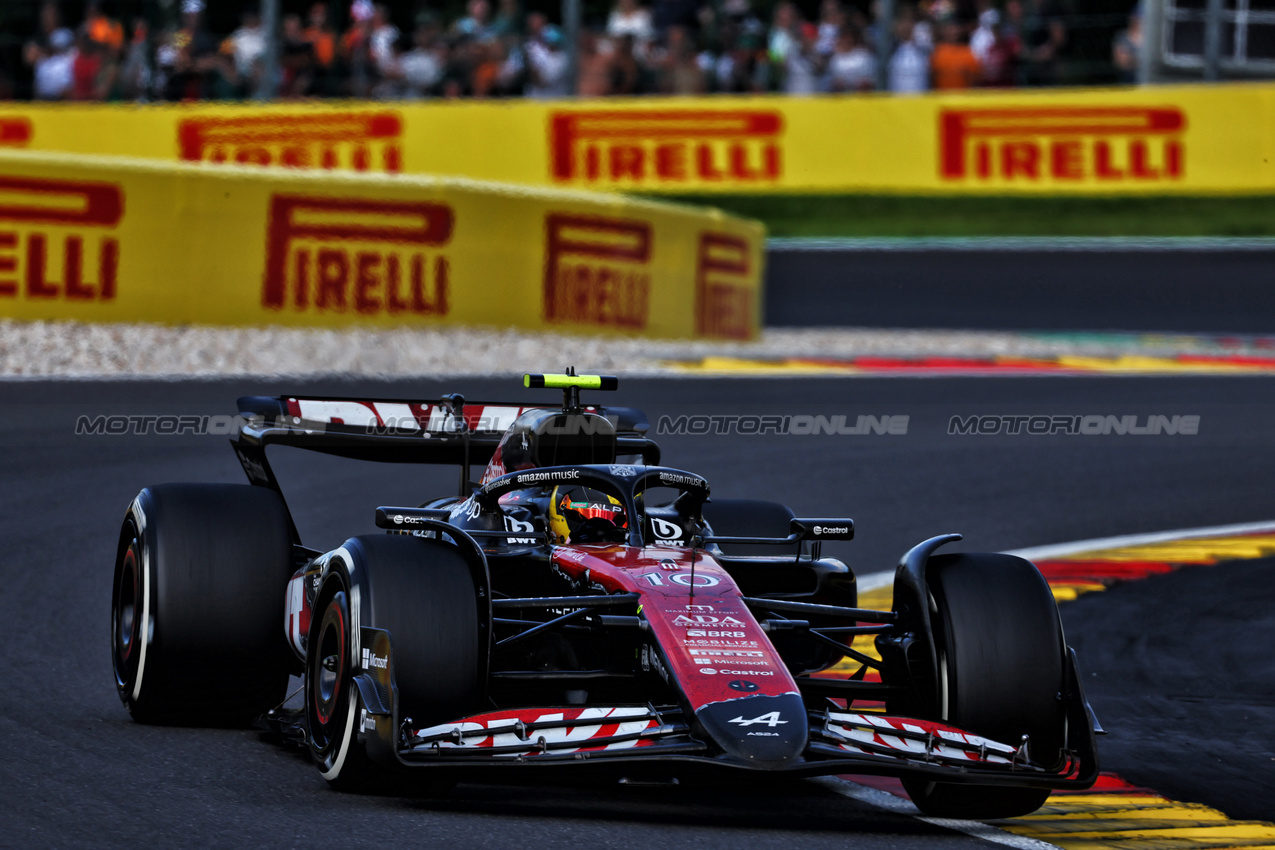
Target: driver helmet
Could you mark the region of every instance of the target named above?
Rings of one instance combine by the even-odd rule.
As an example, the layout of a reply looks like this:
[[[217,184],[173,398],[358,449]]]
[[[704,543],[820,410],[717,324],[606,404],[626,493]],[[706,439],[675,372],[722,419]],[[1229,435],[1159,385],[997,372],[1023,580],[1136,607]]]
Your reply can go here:
[[[554,487],[549,503],[549,527],[557,543],[623,542],[628,528],[627,516],[623,504],[615,498],[601,491],[579,485]]]

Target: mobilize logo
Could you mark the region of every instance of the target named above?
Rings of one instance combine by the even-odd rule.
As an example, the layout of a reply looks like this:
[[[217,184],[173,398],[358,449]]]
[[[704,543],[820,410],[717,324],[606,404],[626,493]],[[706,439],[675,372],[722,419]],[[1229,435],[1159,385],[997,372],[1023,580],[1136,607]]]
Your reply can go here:
[[[0,176],[0,298],[20,296],[30,300],[111,301],[116,298],[120,255],[119,239],[112,233],[124,215],[124,192],[116,184],[8,176]]]
[[[345,312],[351,309],[361,314],[386,314],[447,315],[450,267],[447,257],[439,250],[451,240],[455,219],[452,207],[439,203],[303,197],[278,194],[272,198],[269,213],[266,265],[262,301],[267,308]]]
[[[549,213],[545,220],[546,241],[543,295],[544,316],[548,322],[640,329],[647,326],[651,279],[650,266],[653,244],[652,228],[649,222],[584,215]]]
[[[402,171],[402,120],[397,112],[380,111],[361,113],[336,112],[316,115],[278,114],[243,117],[189,118],[178,123],[178,144],[182,160],[330,169],[349,168],[359,171],[375,170],[396,173]]]
[[[1185,113],[1177,107],[1054,107],[1046,108],[946,109],[939,114],[939,173],[947,181],[992,180],[1063,183],[1090,180],[1102,182],[1139,181],[1145,182],[1181,180],[1184,172],[1184,149],[1181,135],[1187,124]]]
[[[556,182],[615,183],[665,185],[691,182],[774,183],[782,174],[781,139],[784,119],[776,110],[683,110],[576,110],[550,113],[551,178]]]
[[[375,655],[367,648],[362,648],[362,665],[364,669],[385,669],[388,664],[388,657]]]
[[[695,311],[697,335],[715,338],[742,339],[750,337],[758,326],[758,301],[759,291],[749,280],[751,266],[749,241],[744,238],[721,233],[705,232],[700,234],[696,274],[696,290]]]

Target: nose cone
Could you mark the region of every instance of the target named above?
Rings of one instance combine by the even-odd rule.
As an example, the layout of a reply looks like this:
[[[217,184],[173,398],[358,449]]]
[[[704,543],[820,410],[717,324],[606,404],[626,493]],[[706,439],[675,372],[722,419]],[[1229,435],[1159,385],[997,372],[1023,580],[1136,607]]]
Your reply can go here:
[[[794,693],[775,696],[760,695],[709,704],[697,712],[696,717],[716,743],[728,754],[750,764],[762,767],[781,767],[800,758],[807,744],[808,730],[806,709],[800,696]]]

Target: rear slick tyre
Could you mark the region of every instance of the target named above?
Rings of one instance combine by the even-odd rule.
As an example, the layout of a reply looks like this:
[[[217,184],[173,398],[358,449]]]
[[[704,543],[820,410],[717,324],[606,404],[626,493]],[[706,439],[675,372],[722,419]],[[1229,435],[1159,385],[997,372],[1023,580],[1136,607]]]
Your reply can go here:
[[[1037,763],[1052,767],[1061,757],[1065,729],[1064,708],[1059,695],[1063,692],[1065,644],[1057,607],[1047,583],[1031,562],[1009,555],[960,553],[931,556],[927,568],[939,673],[934,702],[923,714],[928,717],[1015,747],[1028,735],[1030,757]],[[998,819],[1026,815],[1042,806],[1050,794],[1049,789],[946,783],[905,778],[904,785],[914,803],[927,815],[948,818]]]
[[[129,508],[121,531],[114,573],[111,626],[113,672],[119,696],[137,722],[191,725],[244,725],[283,701],[293,658],[279,621],[291,565],[291,532],[287,512],[277,492],[245,485],[171,484],[145,488]]]

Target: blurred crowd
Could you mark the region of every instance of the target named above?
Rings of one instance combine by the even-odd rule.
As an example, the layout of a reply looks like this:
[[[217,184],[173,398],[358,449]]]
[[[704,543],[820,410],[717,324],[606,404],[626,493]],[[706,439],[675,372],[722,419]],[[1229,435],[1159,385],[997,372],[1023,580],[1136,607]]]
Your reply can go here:
[[[1043,86],[1058,82],[1058,60],[1069,39],[1059,0],[897,0],[893,21],[881,21],[880,0],[815,0],[817,7],[781,0],[761,10],[748,0],[616,0],[604,19],[587,20],[579,35],[575,78],[571,72],[563,28],[538,11],[525,12],[518,0],[468,0],[463,13],[448,21],[427,6],[408,14],[368,0],[342,1],[340,20],[334,20],[335,3],[317,2],[304,14],[284,14],[279,29],[278,79],[263,87],[268,41],[257,8],[244,8],[238,29],[215,34],[206,27],[204,0],[180,0],[179,15],[172,25],[153,31],[145,18],[116,21],[95,0],[89,0],[83,20],[66,21],[57,1],[41,6],[38,30],[23,49],[34,98],[47,100],[186,101],[245,98],[266,90],[285,98],[319,97],[426,98],[538,97],[771,92],[798,94],[869,91],[883,86],[897,93],[977,87]],[[1138,37],[1135,16],[1112,50],[1115,68],[1130,68]]]

